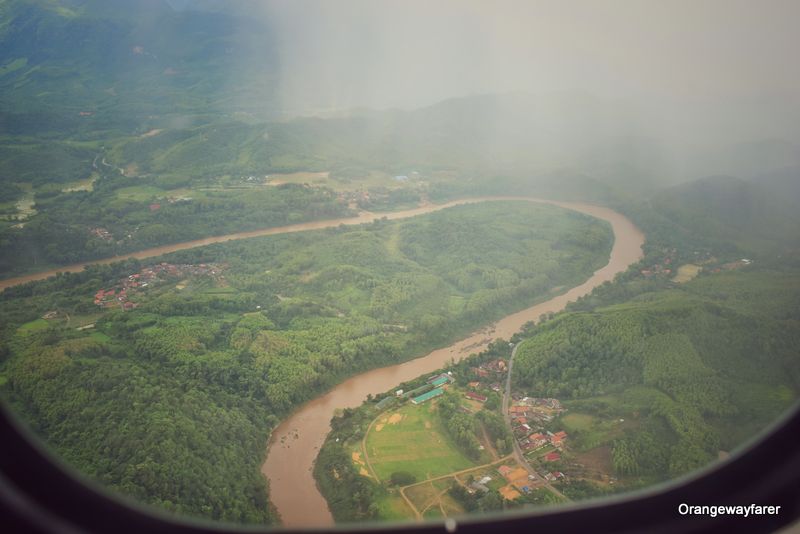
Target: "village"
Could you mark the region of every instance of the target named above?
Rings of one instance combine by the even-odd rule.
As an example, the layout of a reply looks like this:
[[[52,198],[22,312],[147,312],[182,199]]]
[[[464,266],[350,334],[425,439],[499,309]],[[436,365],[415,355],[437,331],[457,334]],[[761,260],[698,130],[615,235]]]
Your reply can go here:
[[[566,479],[562,458],[568,437],[567,432],[560,429],[553,431],[552,424],[566,410],[557,398],[530,397],[515,393],[511,398],[506,421],[510,422],[513,438],[523,453],[527,465],[519,463],[513,453],[505,456],[484,440],[480,448],[488,464],[441,476],[445,479],[455,480],[471,495],[479,496],[495,490],[510,502],[527,495],[526,499],[564,499],[563,495],[550,483]],[[501,357],[467,369],[473,379],[464,386],[459,386],[452,370],[427,377],[425,383],[407,391],[400,389],[376,403],[375,408],[380,413],[363,444],[355,454],[371,459],[371,464],[356,462],[363,473],[379,478],[382,462],[394,463],[388,450],[396,447],[386,443],[387,452],[381,453],[382,447],[374,445],[391,428],[391,434],[398,437],[407,432],[418,432],[410,426],[405,431],[401,429],[420,417],[425,420],[425,428],[436,428],[429,414],[436,411],[434,400],[449,390],[456,392],[466,400],[458,410],[470,414],[479,412],[493,396],[493,402],[498,403],[508,371],[508,362]],[[404,494],[413,509],[424,511],[429,498],[415,497],[427,483],[419,482],[407,488]],[[422,453],[416,445],[411,447],[417,455]],[[441,440],[434,431],[432,440]],[[425,455],[433,454],[428,450]]]
[[[490,399],[491,393],[476,389],[476,382],[465,387],[452,370],[427,376],[424,383],[407,390],[399,389],[373,405],[377,414],[362,437],[350,443],[350,453],[354,466],[361,475],[387,484],[388,492],[383,496],[381,505],[393,509],[401,517],[418,519],[463,514],[465,499],[478,499],[494,491],[507,501],[518,500],[522,503],[558,502],[567,499],[549,483],[564,477],[560,471],[554,470],[538,474],[528,466],[520,464],[513,453],[499,450],[492,439],[488,438],[483,423],[477,424],[476,429],[480,453],[477,457],[467,458],[446,431],[438,413],[438,399],[450,390],[465,399],[457,410],[474,417]],[[484,364],[488,380],[497,381],[506,368],[503,360]],[[396,485],[391,482],[397,473],[408,474],[407,483]],[[454,488],[461,488],[463,498],[449,491]]]
[[[99,289],[94,296],[94,304],[102,308],[111,308],[118,307],[125,311],[132,310],[138,306],[138,302],[130,299],[146,290],[170,279],[182,278],[190,276],[209,276],[219,283],[224,282],[223,270],[227,266],[219,264],[175,264],[163,262],[162,263],[146,267],[135,273],[120,279],[117,284],[108,289]]]
[[[557,462],[561,460],[561,454],[565,447],[568,436],[564,429],[554,432],[545,429],[556,417],[566,411],[557,398],[534,398],[516,394],[512,396],[513,402],[509,409],[513,435],[524,454],[525,458],[530,462],[537,460],[546,463]],[[563,472],[545,470],[538,470],[545,480],[556,480],[564,477]]]
[[[689,281],[702,272],[717,274],[721,272],[741,269],[752,265],[752,259],[742,258],[734,261],[722,262],[709,252],[695,251],[692,263],[685,263],[676,267],[676,261],[679,254],[677,248],[666,248],[661,251],[663,255],[661,259],[639,270],[639,274],[645,278],[662,277],[669,277],[670,281],[680,284]]]
[[[546,429],[557,417],[566,411],[558,399],[550,398],[529,397],[516,392],[511,395],[508,417],[513,436],[529,465],[536,470],[542,480],[550,482],[565,478],[563,471],[547,468],[548,464],[561,461],[568,435],[565,431],[560,429],[554,432]],[[469,390],[465,394],[467,399],[484,404],[489,398],[478,391],[487,389],[499,394],[502,389],[501,384],[506,378],[508,366],[504,359],[499,358],[470,369],[477,379],[468,383]],[[509,479],[509,473],[500,473],[511,484],[524,493],[528,493],[533,485],[534,476],[528,478],[512,475]]]

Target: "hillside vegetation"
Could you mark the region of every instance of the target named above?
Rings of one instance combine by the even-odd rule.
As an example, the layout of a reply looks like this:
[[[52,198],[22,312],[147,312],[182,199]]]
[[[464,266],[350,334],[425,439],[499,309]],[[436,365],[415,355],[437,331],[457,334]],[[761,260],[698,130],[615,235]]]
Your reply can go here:
[[[613,463],[618,473],[626,475],[648,475],[658,478],[673,477],[701,466],[716,458],[719,450],[731,450],[757,434],[787,408],[800,392],[800,335],[800,278],[795,274],[757,271],[703,276],[680,287],[644,294],[621,304],[565,314],[534,329],[532,337],[521,344],[514,367],[513,385],[533,395],[571,399],[570,408],[578,412],[639,419],[638,428],[613,442]],[[600,446],[604,443],[583,443],[584,447]],[[579,432],[573,437],[580,444],[582,439]]]
[[[795,208],[800,198],[800,168],[791,168],[779,173],[768,175],[757,181],[746,181],[738,178],[718,176],[695,181],[661,191],[652,198],[653,210],[671,221],[679,223],[688,233],[698,235],[757,253],[771,252],[800,245],[800,215]]]
[[[410,220],[246,240],[184,251],[144,264],[131,261],[7,289],[0,297],[0,382],[3,395],[61,458],[110,488],[177,513],[248,523],[271,521],[264,479],[258,470],[270,430],[295,407],[356,372],[409,359],[507,313],[526,307],[558,286],[575,286],[607,261],[611,243],[610,228],[594,219],[562,209],[523,202],[499,202],[456,207]],[[169,274],[169,261],[176,272],[127,288],[131,310],[112,299],[106,307],[92,303],[98,289],[115,287],[158,268]]]

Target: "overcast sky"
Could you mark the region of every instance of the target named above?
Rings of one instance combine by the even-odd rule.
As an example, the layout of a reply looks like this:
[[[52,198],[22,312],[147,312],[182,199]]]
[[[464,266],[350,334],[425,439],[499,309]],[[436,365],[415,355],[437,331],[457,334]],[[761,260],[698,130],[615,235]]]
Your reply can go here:
[[[737,98],[744,95],[800,95],[800,30],[800,0],[659,0],[549,1],[515,0],[496,1],[456,0],[263,1],[251,3],[269,22],[279,41],[281,91],[286,106],[310,105],[325,108],[420,106],[451,97],[480,93],[517,91],[544,92],[578,90],[601,96],[679,98]]]

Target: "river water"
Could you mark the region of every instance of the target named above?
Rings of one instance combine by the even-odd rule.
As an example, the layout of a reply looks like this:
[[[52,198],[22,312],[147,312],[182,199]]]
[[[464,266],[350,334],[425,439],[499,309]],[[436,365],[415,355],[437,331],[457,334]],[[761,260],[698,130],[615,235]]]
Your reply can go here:
[[[159,256],[167,253],[231,241],[256,237],[330,228],[342,225],[354,225],[371,222],[384,217],[391,219],[405,218],[436,211],[459,204],[478,202],[481,199],[469,199],[437,205],[428,205],[424,207],[389,213],[360,212],[358,216],[336,219],[330,219],[250,231],[240,232],[166,245],[97,260],[82,262],[17,277],[0,280],[0,291],[10,287],[33,281],[41,280],[54,276],[58,273],[75,272],[80,272],[88,265],[108,264],[125,260],[129,258],[144,259]]]
[[[152,248],[133,253],[80,263],[0,281],[0,290],[28,282],[48,278],[59,272],[81,272],[86,265],[111,263],[129,258],[145,259],[181,250],[234,240],[366,223],[385,217],[390,220],[412,217],[459,205],[490,201],[522,200],[557,206],[589,215],[611,223],[615,239],[608,263],[582,284],[549,300],[503,318],[451,345],[405,363],[376,369],[352,377],[325,394],[303,405],[273,431],[262,470],[270,484],[270,497],[281,516],[284,525],[291,527],[327,527],[333,525],[333,519],[312,475],[312,468],[318,452],[330,429],[329,423],[336,409],[359,406],[368,395],[382,393],[402,382],[436,370],[452,359],[459,359],[482,350],[495,338],[508,339],[528,321],[537,320],[541,314],[563,310],[567,303],[591,292],[593,288],[612,278],[642,257],[641,247],[645,236],[624,216],[607,208],[590,204],[515,197],[481,197],[387,213],[362,212],[356,217],[324,220],[218,236]]]
[[[508,339],[528,321],[537,320],[541,314],[563,310],[567,303],[591,292],[593,288],[613,278],[642,257],[643,233],[622,215],[607,208],[583,203],[553,201],[532,198],[487,197],[451,202],[447,204],[388,214],[387,218],[394,219],[412,216],[459,204],[498,200],[525,200],[558,206],[596,217],[611,224],[615,239],[608,263],[582,284],[549,300],[508,316],[447,347],[436,350],[422,357],[399,364],[372,370],[352,377],[325,394],[303,405],[273,431],[262,470],[270,484],[270,498],[280,514],[285,527],[331,527],[334,522],[326,502],[319,492],[312,474],[313,462],[330,429],[330,421],[337,409],[359,406],[368,395],[382,393],[401,383],[440,368],[453,358],[457,360],[484,349],[495,338]]]

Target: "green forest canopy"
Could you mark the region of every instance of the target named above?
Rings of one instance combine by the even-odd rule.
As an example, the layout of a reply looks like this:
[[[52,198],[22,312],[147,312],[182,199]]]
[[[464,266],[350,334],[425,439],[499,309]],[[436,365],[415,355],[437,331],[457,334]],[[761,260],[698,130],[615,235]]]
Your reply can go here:
[[[770,423],[797,398],[800,387],[798,324],[800,320],[800,278],[796,274],[756,271],[704,276],[677,288],[643,294],[624,303],[586,312],[567,313],[537,328],[534,335],[520,346],[514,365],[514,385],[533,396],[551,396],[571,400],[573,409],[623,415],[638,412],[645,417],[641,427],[613,444],[614,467],[622,474],[647,474],[662,477],[678,475],[706,464],[721,450],[732,450]]]
[[[576,285],[607,261],[611,243],[610,227],[591,218],[562,209],[523,202],[496,202],[456,207],[410,220],[246,240],[179,252],[162,259],[173,263],[225,263],[224,280],[203,276],[189,277],[183,290],[174,288],[181,279],[171,279],[135,295],[138,307],[132,311],[110,310],[102,314],[92,300],[95,292],[140,269],[140,262],[90,268],[84,272],[6,290],[0,297],[3,395],[64,460],[113,489],[175,512],[239,522],[271,522],[264,480],[258,469],[270,429],[294,407],[357,371],[405,360],[543,297],[554,287]],[[74,329],[83,316],[97,325],[93,333]],[[39,317],[56,309],[62,318],[44,321]]]

